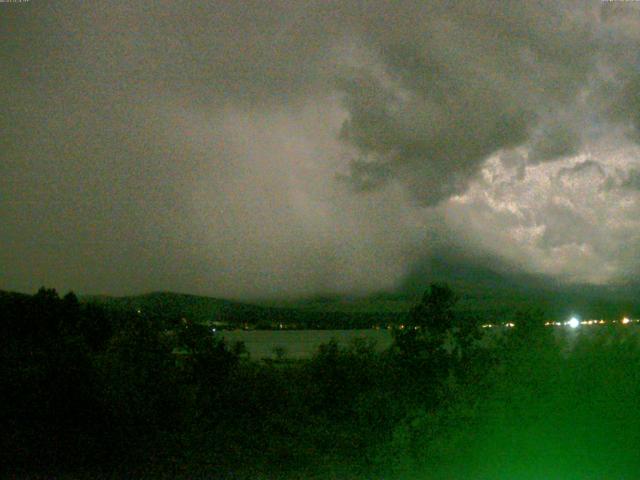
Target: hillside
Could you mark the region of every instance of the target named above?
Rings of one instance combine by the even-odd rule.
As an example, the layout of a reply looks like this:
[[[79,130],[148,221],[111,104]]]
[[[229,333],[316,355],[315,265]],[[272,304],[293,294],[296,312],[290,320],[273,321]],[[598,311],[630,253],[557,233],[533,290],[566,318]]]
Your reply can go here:
[[[135,296],[116,297],[106,296],[80,296],[82,302],[95,302],[112,308],[130,310],[139,310],[167,320],[186,318],[199,323],[219,322],[238,327],[246,324],[258,328],[279,328],[281,324],[289,328],[318,328],[322,329],[349,328],[360,328],[397,321],[398,311],[384,311],[368,309],[360,309],[352,310],[340,308],[340,302],[336,300],[327,303],[323,309],[310,302],[290,302],[286,305],[279,305],[269,302],[255,304],[225,300],[210,297],[166,292],[157,292]]]
[[[413,291],[382,293],[360,297],[327,296],[304,299],[264,300],[253,303],[232,301],[209,297],[165,292],[123,297],[95,296],[83,296],[80,300],[97,302],[119,309],[140,310],[168,320],[186,318],[202,323],[221,322],[236,327],[247,325],[259,328],[278,328],[282,325],[289,328],[314,328],[318,329],[363,328],[402,321],[403,316],[419,300],[424,289],[417,289]],[[579,285],[567,286],[515,281],[507,276],[501,278],[493,277],[490,282],[477,281],[473,282],[459,278],[443,278],[439,276],[433,281],[447,281],[459,297],[456,309],[462,316],[473,316],[489,322],[510,320],[517,311],[535,308],[542,311],[546,319],[561,320],[575,314],[583,318],[598,318],[615,319],[623,316],[640,317],[640,310],[635,289],[631,286],[617,288]]]
[[[415,298],[421,294],[430,282],[444,282],[449,284],[460,297],[458,310],[489,317],[510,316],[514,311],[530,308],[540,309],[550,319],[562,319],[574,314],[587,318],[607,318],[614,319],[623,316],[640,316],[640,284],[631,282],[624,284],[600,285],[563,283],[548,276],[522,273],[516,267],[508,268],[501,262],[487,259],[483,262],[470,262],[466,260],[444,255],[438,258],[432,258],[416,266],[406,277],[399,289],[409,297]]]

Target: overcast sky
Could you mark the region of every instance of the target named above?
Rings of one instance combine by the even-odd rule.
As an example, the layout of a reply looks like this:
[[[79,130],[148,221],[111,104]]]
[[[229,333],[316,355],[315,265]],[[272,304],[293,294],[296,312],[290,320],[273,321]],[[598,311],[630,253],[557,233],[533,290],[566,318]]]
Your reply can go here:
[[[326,293],[363,293],[395,288],[415,265],[444,251],[457,252],[469,262],[492,257],[497,268],[551,276],[562,282],[609,284],[636,278],[640,260],[640,2],[491,1],[428,2],[325,0],[177,2],[30,2],[0,4],[0,289],[33,291],[43,284],[66,292],[122,294],[165,289],[238,298]]]

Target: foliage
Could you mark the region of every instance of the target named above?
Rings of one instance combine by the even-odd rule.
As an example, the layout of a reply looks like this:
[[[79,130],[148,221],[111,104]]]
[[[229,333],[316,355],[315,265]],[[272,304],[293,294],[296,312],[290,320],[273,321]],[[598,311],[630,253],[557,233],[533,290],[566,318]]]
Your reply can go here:
[[[71,292],[61,299],[55,290],[42,289],[32,296],[0,294],[0,406],[0,463],[13,476],[101,476],[137,478],[206,478],[224,471],[233,479],[355,478],[551,478],[598,474],[600,478],[624,478],[625,472],[638,471],[637,448],[640,425],[634,413],[640,397],[640,351],[631,326],[591,334],[570,331],[557,339],[535,311],[524,311],[511,319],[517,327],[483,336],[477,318],[455,310],[456,297],[447,286],[432,285],[409,315],[400,321],[406,328],[395,332],[395,345],[382,353],[365,339],[345,346],[333,341],[321,346],[312,358],[262,362],[251,360],[242,344],[229,345],[207,327],[194,322],[157,317],[153,312],[108,309],[98,304],[81,304]],[[591,452],[580,461],[589,468],[571,465],[565,451],[576,457],[587,451]]]

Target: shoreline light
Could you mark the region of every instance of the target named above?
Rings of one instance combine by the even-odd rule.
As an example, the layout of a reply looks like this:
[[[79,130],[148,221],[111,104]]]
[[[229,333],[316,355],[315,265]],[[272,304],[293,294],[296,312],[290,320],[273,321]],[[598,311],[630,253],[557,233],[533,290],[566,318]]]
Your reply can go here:
[[[570,328],[575,329],[580,325],[580,321],[574,316],[575,317],[571,317],[567,324]]]

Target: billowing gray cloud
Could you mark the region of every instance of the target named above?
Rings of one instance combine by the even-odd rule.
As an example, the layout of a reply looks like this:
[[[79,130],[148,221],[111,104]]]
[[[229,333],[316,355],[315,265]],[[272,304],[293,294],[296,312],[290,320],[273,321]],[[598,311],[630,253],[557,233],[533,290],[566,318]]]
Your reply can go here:
[[[612,281],[636,272],[634,252],[640,232],[635,185],[640,124],[639,21],[634,5],[613,8],[599,2],[422,2],[290,1],[227,1],[202,4],[112,2],[107,5],[33,2],[1,5],[2,63],[0,70],[3,136],[0,165],[0,288],[32,290],[43,284],[89,292],[124,292],[169,289],[238,297],[369,291],[396,286],[415,261],[455,244],[466,260],[490,256],[518,268],[572,281]]]
[[[512,3],[465,2],[464,6],[452,7],[448,4],[431,4],[427,7],[398,8],[399,25],[391,22],[388,29],[374,29],[367,33],[361,59],[342,83],[349,118],[343,126],[343,137],[358,148],[360,155],[355,161],[354,183],[358,186],[363,158],[386,178],[396,178],[405,183],[422,203],[431,205],[463,191],[484,160],[494,152],[531,141],[531,161],[549,160],[576,152],[579,140],[572,128],[553,118],[546,125],[539,122],[548,119],[550,111],[561,110],[574,101],[595,63],[597,47],[594,31],[595,14],[587,8],[550,1],[532,8]]]

